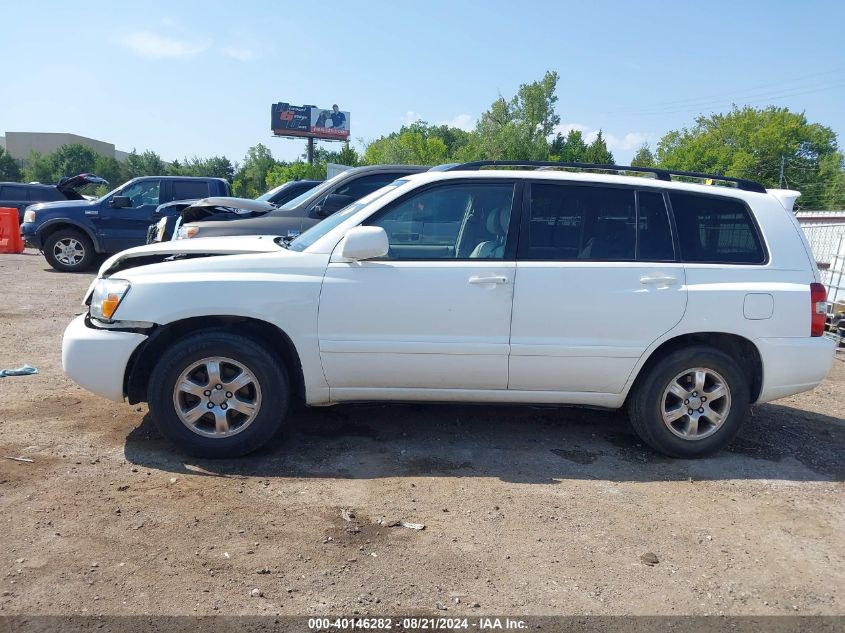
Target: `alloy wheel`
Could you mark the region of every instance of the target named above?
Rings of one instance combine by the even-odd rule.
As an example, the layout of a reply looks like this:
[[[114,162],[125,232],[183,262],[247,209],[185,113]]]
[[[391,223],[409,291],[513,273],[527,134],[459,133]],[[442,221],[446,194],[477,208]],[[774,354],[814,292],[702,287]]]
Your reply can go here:
[[[682,371],[672,379],[664,391],[661,401],[661,411],[664,424],[675,435],[685,440],[694,441],[703,439],[712,435],[723,425],[729,414],[731,405],[731,394],[729,385],[721,375],[712,369],[697,367]]]
[[[259,412],[261,404],[261,389],[255,374],[243,364],[233,359],[221,357],[208,357],[193,363],[179,376],[173,390],[173,402],[177,415],[183,424],[195,433],[205,437],[224,438],[240,433],[254,421]]]

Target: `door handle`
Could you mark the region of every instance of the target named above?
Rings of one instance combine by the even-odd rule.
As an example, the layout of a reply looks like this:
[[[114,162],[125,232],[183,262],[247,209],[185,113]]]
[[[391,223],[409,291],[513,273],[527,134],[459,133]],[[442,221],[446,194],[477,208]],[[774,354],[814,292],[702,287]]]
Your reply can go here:
[[[640,283],[647,285],[668,286],[677,283],[678,279],[674,276],[663,274],[657,274],[653,275],[645,275],[640,278]]]
[[[489,284],[498,285],[507,284],[509,280],[506,276],[476,276],[469,277],[468,283],[474,285],[484,285]]]

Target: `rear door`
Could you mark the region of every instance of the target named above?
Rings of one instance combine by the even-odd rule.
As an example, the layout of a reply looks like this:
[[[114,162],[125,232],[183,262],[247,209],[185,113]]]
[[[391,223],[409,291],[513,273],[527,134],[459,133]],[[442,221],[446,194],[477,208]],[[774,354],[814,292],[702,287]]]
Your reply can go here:
[[[687,298],[683,265],[677,262],[665,194],[657,190],[547,182],[531,182],[527,189],[517,259],[509,370],[509,390],[620,393],[634,365],[649,345],[679,322],[684,314]]]

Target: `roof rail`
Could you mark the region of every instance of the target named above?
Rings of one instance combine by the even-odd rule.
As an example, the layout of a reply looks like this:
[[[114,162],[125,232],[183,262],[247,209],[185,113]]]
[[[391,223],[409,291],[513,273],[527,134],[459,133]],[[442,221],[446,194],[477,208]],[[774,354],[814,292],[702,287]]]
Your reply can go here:
[[[766,193],[766,189],[762,184],[750,180],[719,175],[685,171],[644,167],[601,164],[545,161],[502,161],[482,160],[456,164],[444,165],[442,171],[471,171],[490,166],[504,166],[546,168],[558,168],[611,171],[618,172],[636,172],[654,174],[658,180],[671,181],[673,177],[681,177],[705,180],[716,180],[735,184],[739,190]]]

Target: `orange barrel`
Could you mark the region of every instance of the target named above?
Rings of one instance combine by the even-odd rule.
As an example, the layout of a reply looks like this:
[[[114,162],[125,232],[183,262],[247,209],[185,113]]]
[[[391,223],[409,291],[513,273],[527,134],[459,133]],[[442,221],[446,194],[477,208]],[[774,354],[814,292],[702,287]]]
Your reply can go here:
[[[0,253],[22,253],[24,250],[24,244],[20,234],[18,211],[16,208],[0,208]]]

